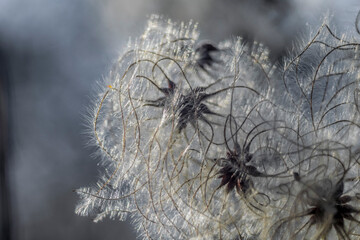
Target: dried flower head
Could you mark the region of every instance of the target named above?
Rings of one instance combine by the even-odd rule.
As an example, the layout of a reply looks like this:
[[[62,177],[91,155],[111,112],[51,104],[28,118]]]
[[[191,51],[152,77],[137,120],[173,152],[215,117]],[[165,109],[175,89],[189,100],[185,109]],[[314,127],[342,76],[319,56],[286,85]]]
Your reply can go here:
[[[91,125],[95,143],[103,159],[105,174],[96,186],[77,190],[82,199],[75,211],[81,215],[95,215],[95,222],[108,216],[122,220],[131,217],[141,237],[147,239],[333,239],[355,239],[359,236],[358,203],[359,164],[360,150],[359,142],[358,63],[358,44],[334,34],[327,25],[323,25],[292,59],[284,59],[285,67],[282,72],[269,61],[267,49],[260,43],[244,44],[241,38],[216,44],[199,40],[195,24],[175,23],[157,16],[152,16],[144,33],[139,39],[129,44],[128,48],[116,63],[105,81],[108,88],[101,89],[91,115]]]

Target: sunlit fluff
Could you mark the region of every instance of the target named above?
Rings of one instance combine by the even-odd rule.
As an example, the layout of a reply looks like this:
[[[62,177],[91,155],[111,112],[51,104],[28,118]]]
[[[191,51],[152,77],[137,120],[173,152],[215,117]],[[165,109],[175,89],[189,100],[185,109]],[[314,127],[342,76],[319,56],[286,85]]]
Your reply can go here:
[[[218,44],[198,40],[196,24],[175,23],[157,16],[152,16],[144,33],[139,39],[131,43],[115,64],[96,100],[91,116],[91,124],[94,142],[103,158],[105,173],[96,186],[77,190],[82,199],[75,211],[81,215],[95,215],[95,222],[108,216],[122,220],[131,217],[141,237],[148,239],[262,239],[320,239],[332,236],[339,239],[353,239],[357,236],[358,212],[353,202],[357,201],[358,194],[354,189],[358,183],[359,132],[357,43],[337,37],[325,23],[308,43],[302,45],[296,55],[285,62],[283,70],[271,64],[265,47],[258,43],[244,44],[240,38]]]

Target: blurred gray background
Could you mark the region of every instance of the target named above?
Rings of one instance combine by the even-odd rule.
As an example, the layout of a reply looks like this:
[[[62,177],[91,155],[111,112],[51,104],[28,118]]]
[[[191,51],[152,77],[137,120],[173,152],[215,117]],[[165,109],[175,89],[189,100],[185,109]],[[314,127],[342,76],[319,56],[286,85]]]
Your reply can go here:
[[[141,34],[150,15],[156,12],[177,21],[193,20],[199,22],[200,39],[209,39],[216,42],[240,35],[251,42],[254,38],[269,46],[274,61],[285,55],[294,40],[300,37],[309,25],[317,25],[326,12],[334,16],[334,23],[339,30],[354,33],[354,23],[360,4],[358,0],[335,1],[331,0],[101,0],[0,0],[0,176],[0,214],[1,220],[0,238],[25,240],[60,239],[136,239],[136,234],[129,223],[110,220],[95,224],[90,217],[79,217],[73,213],[78,197],[72,190],[95,183],[102,170],[97,164],[99,159],[92,158],[93,148],[87,146],[88,136],[84,134],[86,130],[84,116],[97,81],[105,77],[113,62],[130,37],[135,38]]]

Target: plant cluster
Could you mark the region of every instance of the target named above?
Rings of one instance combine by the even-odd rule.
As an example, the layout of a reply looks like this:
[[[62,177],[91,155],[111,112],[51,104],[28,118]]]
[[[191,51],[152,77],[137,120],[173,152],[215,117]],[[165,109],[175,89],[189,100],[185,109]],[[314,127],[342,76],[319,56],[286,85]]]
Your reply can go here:
[[[360,239],[359,176],[360,166],[359,43],[337,35],[324,23],[309,40],[299,44],[281,66],[272,64],[267,49],[257,42],[245,44],[241,38],[234,39],[217,44],[199,41],[196,23],[175,23],[157,16],[152,16],[143,35],[129,46],[115,64],[98,95],[91,113],[90,124],[94,143],[98,148],[106,171],[96,186],[76,190],[82,199],[75,210],[78,215],[94,215],[97,222],[107,216],[124,220],[130,216],[141,237],[146,239]]]

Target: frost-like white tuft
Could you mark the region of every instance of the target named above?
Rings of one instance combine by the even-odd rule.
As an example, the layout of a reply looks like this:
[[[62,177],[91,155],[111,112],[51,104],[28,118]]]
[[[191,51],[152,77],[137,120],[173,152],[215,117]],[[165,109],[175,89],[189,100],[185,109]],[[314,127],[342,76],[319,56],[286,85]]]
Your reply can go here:
[[[115,64],[106,80],[107,87],[99,93],[91,118],[93,138],[104,160],[105,174],[95,186],[77,190],[82,200],[76,208],[76,214],[94,216],[96,222],[107,216],[122,220],[131,217],[141,237],[146,239],[318,239],[330,236],[340,239],[355,239],[359,236],[357,200],[359,194],[356,190],[359,180],[359,128],[358,43],[338,36],[325,24],[289,59],[285,59],[283,71],[269,61],[267,48],[258,43],[244,44],[241,38],[217,44],[206,41],[199,41],[195,23],[175,23],[157,16],[152,16],[144,33],[139,39],[131,43]]]

